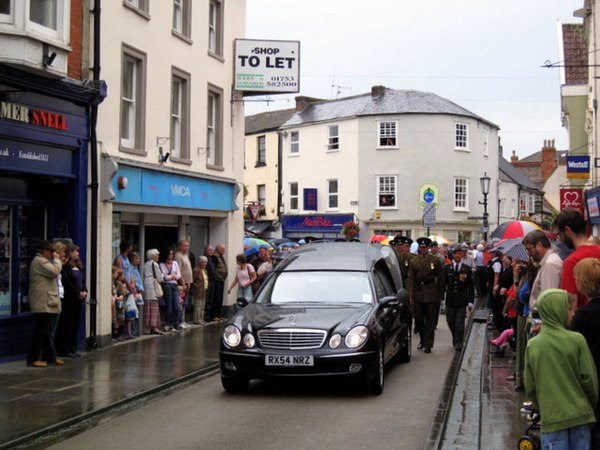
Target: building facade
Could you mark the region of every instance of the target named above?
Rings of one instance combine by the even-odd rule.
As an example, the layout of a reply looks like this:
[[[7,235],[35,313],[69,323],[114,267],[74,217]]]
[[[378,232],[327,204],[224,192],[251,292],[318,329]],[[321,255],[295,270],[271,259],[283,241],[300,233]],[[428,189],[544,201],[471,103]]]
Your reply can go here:
[[[318,101],[301,97],[297,98],[297,111],[281,128],[283,139],[283,205],[282,228],[284,236],[297,237],[308,234],[318,238],[339,238],[344,221],[359,221],[361,240],[367,240],[373,234],[393,235],[399,233],[414,237],[429,233],[443,235],[456,242],[481,238],[483,209],[479,202],[482,198],[479,179],[486,174],[492,178],[492,186],[498,186],[498,127],[454,103],[431,93],[388,89],[382,86],[374,86],[370,93],[331,101]],[[493,187],[486,198],[491,228],[495,227],[498,192]],[[310,227],[291,229],[285,225],[290,222],[311,225],[318,231],[311,233]]]
[[[103,75],[112,93],[99,111],[98,134],[101,149],[99,159],[101,178],[98,233],[99,298],[110,298],[112,262],[119,251],[119,243],[127,238],[143,256],[146,250],[157,247],[164,255],[166,249],[183,239],[189,240],[193,257],[199,257],[207,244],[225,244],[230,273],[234,273],[236,253],[241,252],[243,229],[243,198],[241,180],[243,176],[243,136],[244,122],[243,103],[233,97],[233,46],[235,38],[243,37],[245,26],[245,1],[210,0],[202,2],[125,0],[103,4],[103,15],[111,20],[104,22],[101,52],[104,62]],[[110,304],[98,305],[97,334],[101,341],[109,341],[111,332]]]
[[[80,245],[83,258],[87,254],[88,216],[88,166],[93,126],[90,113],[104,98],[106,91],[104,83],[87,80],[88,64],[84,56],[90,29],[87,10],[82,1],[55,0],[51,1],[26,0],[1,3],[0,8],[0,359],[14,357],[27,351],[33,329],[28,300],[29,263],[35,254],[36,242],[41,239],[73,241]]]

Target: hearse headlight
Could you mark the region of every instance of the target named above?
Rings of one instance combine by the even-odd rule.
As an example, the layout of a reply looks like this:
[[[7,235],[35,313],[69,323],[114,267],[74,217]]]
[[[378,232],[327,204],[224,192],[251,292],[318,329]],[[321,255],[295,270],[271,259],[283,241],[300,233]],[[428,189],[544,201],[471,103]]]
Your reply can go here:
[[[342,341],[342,338],[340,334],[335,334],[330,338],[329,343],[330,348],[334,349],[339,347]]]
[[[254,347],[256,343],[253,334],[249,333],[248,333],[244,336],[243,340],[244,346],[247,348],[252,348]]]
[[[345,343],[348,348],[357,348],[364,344],[368,337],[368,329],[364,326],[361,325],[356,327],[349,331],[345,339]]]
[[[228,325],[224,330],[222,336],[223,341],[226,346],[232,348],[236,347],[240,344],[241,340],[241,334],[239,329],[232,325]]]

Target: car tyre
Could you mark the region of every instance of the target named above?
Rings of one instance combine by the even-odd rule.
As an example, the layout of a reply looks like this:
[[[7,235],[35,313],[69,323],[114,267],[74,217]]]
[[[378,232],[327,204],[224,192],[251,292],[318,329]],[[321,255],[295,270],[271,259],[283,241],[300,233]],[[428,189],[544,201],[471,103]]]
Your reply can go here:
[[[407,363],[411,360],[412,352],[412,338],[411,325],[412,324],[408,323],[406,328],[406,332],[405,347],[401,348],[397,355],[397,361],[401,363]]]
[[[374,395],[381,395],[383,391],[384,387],[384,363],[383,346],[379,345],[377,352],[377,358],[375,366],[372,373],[367,378],[367,388],[370,393]]]
[[[240,377],[230,377],[222,376],[221,379],[222,385],[225,391],[233,393],[245,393],[248,389],[249,383],[249,379]]]

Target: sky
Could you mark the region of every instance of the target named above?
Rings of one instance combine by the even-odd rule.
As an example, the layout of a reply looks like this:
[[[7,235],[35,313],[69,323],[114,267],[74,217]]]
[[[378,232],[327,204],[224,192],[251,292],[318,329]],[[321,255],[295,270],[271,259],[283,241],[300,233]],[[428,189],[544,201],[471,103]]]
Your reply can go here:
[[[300,95],[328,99],[332,99],[368,93],[373,85],[382,85],[394,89],[410,89],[431,92],[448,99],[499,126],[504,157],[510,159],[513,149],[520,158],[541,150],[544,140],[555,139],[556,149],[568,150],[568,138],[561,121],[560,90],[560,69],[543,67],[547,62],[554,63],[560,61],[558,23],[581,23],[582,19],[573,16],[573,12],[583,6],[583,0],[370,0],[246,0],[246,38],[300,41],[300,93],[256,97],[245,102],[246,115],[295,107],[294,97]]]

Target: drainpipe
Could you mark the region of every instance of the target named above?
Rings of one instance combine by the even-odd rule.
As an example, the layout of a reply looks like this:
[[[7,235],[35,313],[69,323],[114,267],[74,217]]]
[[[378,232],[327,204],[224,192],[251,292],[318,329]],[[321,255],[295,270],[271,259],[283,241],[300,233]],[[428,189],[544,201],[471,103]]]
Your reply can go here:
[[[98,105],[96,101],[90,108],[90,141],[91,165],[90,169],[91,177],[90,183],[91,193],[91,200],[90,211],[91,215],[90,228],[90,295],[89,299],[90,311],[90,326],[89,335],[87,339],[87,349],[92,350],[98,348],[97,335],[97,296],[98,224],[98,144],[96,131],[98,112]],[[100,26],[101,0],[95,0],[93,10],[93,64],[92,73],[94,86],[98,86],[100,79]]]

